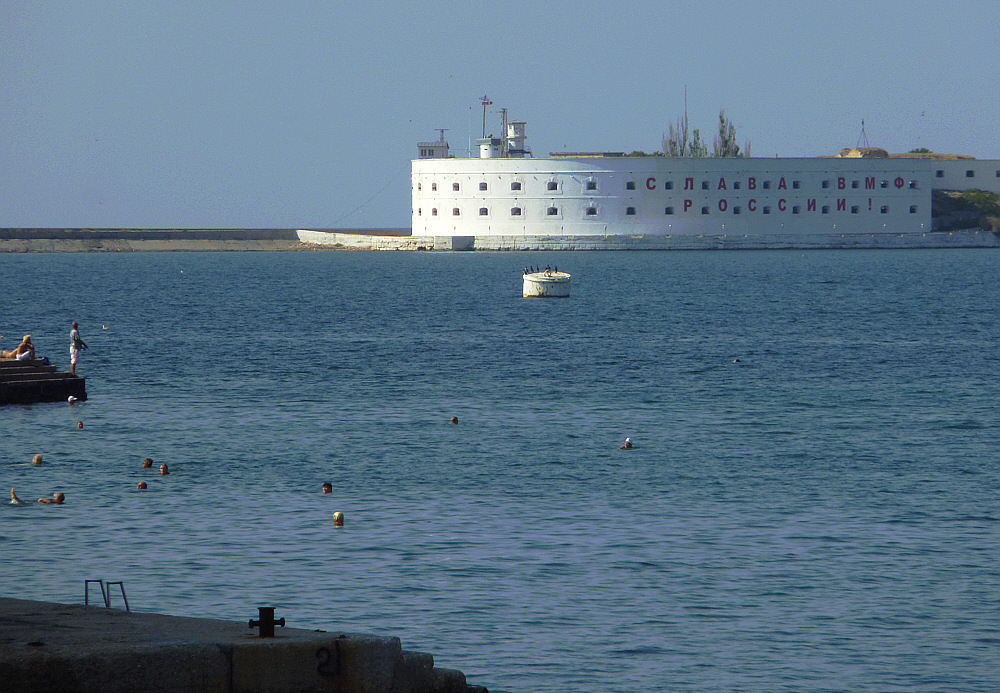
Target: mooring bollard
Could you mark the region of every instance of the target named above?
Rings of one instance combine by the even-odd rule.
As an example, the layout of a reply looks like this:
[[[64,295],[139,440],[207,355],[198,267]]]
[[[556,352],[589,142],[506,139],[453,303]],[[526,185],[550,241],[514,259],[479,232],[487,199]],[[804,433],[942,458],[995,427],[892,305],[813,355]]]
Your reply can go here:
[[[275,625],[285,626],[285,619],[283,618],[276,620],[274,618],[275,607],[258,607],[259,619],[255,620],[251,619],[249,622],[249,628],[259,627],[259,637],[264,638],[271,638],[275,636]]]

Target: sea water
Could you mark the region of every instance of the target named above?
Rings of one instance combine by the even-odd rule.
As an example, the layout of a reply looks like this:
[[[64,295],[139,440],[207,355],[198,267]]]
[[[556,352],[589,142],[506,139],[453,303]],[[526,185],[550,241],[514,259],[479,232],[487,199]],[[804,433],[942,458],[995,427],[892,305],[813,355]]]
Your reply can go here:
[[[65,506],[0,506],[0,583],[5,596],[82,604],[85,579],[123,580],[133,610],[243,621],[268,605],[292,627],[390,635],[492,690],[531,693],[578,691],[997,691],[1000,681],[1000,253],[992,250],[568,253],[282,253],[40,254],[0,256],[0,346],[10,349],[28,332],[42,355],[66,371],[71,321],[89,345],[77,369],[87,380],[87,403],[0,407],[0,484],[30,501],[62,490]],[[569,299],[521,299],[522,269],[551,264],[574,275]],[[345,526],[333,527],[334,511],[345,513]]]

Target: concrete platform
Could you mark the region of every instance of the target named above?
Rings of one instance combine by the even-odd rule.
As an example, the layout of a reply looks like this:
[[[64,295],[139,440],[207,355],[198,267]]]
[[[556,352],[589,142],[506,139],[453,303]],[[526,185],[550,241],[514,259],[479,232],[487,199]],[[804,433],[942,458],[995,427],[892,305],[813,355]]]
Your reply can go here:
[[[82,401],[87,399],[84,378],[57,371],[56,366],[48,365],[42,360],[37,359],[25,361],[0,358],[0,404],[28,404],[42,402],[66,401],[70,395]]]
[[[435,669],[432,655],[403,651],[398,638],[276,627],[274,638],[262,638],[247,623],[127,612],[114,609],[0,598],[0,690],[22,693],[202,693],[288,693],[328,691],[350,693],[487,693],[485,688],[469,685],[460,671]]]

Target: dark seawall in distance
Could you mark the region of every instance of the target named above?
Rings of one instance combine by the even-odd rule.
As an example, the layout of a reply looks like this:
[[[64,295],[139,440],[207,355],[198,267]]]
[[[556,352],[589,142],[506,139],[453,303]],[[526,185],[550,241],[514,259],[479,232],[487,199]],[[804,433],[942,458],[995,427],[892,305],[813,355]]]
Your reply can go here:
[[[296,229],[284,228],[256,229],[168,229],[80,228],[1,228],[0,233],[0,252],[96,252],[229,250],[287,250],[304,249],[309,245],[300,243]],[[404,237],[410,234],[410,229],[330,229],[334,233],[371,236],[391,236]]]

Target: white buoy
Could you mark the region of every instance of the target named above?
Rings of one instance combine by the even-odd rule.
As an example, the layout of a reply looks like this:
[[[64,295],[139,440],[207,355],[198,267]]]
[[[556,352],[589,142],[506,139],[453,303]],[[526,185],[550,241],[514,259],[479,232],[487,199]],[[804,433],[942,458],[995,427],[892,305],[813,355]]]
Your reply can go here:
[[[526,272],[523,276],[523,297],[570,297],[570,290],[571,274],[554,270],[547,269],[539,272]]]

